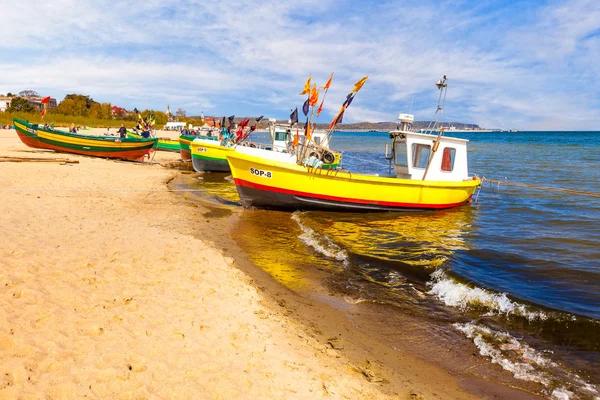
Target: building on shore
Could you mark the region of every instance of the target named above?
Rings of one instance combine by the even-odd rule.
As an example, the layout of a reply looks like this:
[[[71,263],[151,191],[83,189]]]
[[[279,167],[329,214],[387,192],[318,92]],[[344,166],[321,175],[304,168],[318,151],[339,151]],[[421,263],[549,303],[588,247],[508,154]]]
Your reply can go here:
[[[13,97],[4,96],[0,96],[0,112],[5,112],[10,105],[11,102]]]
[[[42,103],[42,99],[49,96],[39,96],[36,92],[30,91],[24,91],[18,94],[20,95],[6,96],[0,96],[0,112],[5,112],[9,108],[11,103],[13,99],[19,97],[24,98],[33,106],[41,112],[44,108],[44,103]],[[52,109],[57,107],[57,102],[55,98],[50,97],[47,103],[47,109]]]

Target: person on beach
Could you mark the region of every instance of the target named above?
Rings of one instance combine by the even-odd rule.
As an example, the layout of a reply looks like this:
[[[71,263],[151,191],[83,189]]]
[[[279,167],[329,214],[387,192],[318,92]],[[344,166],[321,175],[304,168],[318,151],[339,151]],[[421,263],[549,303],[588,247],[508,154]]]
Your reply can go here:
[[[123,124],[121,124],[121,126],[118,131],[119,134],[121,138],[126,138],[127,131]]]
[[[77,133],[77,131],[74,123],[71,123],[69,130],[70,133]]]

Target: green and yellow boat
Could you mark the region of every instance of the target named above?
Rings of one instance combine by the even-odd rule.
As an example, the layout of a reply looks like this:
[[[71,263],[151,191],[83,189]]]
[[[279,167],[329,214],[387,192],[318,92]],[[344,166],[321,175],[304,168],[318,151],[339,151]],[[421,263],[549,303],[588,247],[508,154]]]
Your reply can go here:
[[[135,161],[143,160],[143,157],[151,150],[156,147],[157,139],[151,138],[138,140],[138,139],[121,138],[112,136],[102,136],[82,135],[74,133],[65,132],[36,124],[32,124],[26,121],[18,119],[12,119],[19,137],[24,144],[30,147],[53,150],[61,152],[85,155],[89,156],[121,159]]]

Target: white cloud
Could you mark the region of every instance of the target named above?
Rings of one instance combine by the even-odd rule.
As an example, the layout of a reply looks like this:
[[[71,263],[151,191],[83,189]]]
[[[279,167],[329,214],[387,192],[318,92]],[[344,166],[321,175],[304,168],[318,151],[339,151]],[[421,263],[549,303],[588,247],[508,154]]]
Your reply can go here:
[[[210,110],[221,113],[257,112],[285,118],[289,109],[303,102],[298,94],[310,73],[321,85],[334,70],[334,82],[326,104],[328,118],[336,112],[355,81],[368,74],[369,80],[346,114],[346,120],[394,120],[398,112],[406,112],[414,92],[416,119],[430,119],[438,97],[433,83],[445,73],[451,80],[444,119],[504,128],[575,129],[595,129],[600,123],[600,96],[591,81],[600,70],[597,22],[600,18],[600,6],[588,0],[548,3],[543,8],[479,4],[475,6],[452,2],[355,3],[349,12],[337,1],[290,2],[286,1],[180,1],[169,4],[154,0],[134,5],[90,0],[62,0],[53,2],[31,1],[6,3],[2,7],[3,19],[13,22],[0,25],[0,69],[0,93],[28,88],[53,93],[81,92],[106,101],[114,99],[144,107],[163,108],[166,103],[197,113]]]

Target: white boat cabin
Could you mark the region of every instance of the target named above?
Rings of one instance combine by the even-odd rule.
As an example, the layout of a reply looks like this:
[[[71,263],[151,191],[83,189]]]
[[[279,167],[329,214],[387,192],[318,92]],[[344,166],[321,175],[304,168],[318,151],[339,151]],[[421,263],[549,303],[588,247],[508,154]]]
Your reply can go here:
[[[414,120],[414,116],[407,114],[400,114],[401,129],[389,132],[392,142],[391,155],[385,155],[393,164],[397,178],[404,179],[434,181],[461,181],[469,179],[467,157],[467,140],[458,138],[420,133],[410,131],[410,125]]]
[[[299,136],[299,145],[303,147],[305,138],[303,129],[297,130],[288,126],[276,125],[274,124],[274,120],[270,119],[269,132],[271,136],[272,146],[272,151],[285,152],[290,152],[289,145],[291,142],[292,144],[297,131]],[[314,131],[312,134],[312,141],[317,145],[329,148],[329,139],[326,131]]]

